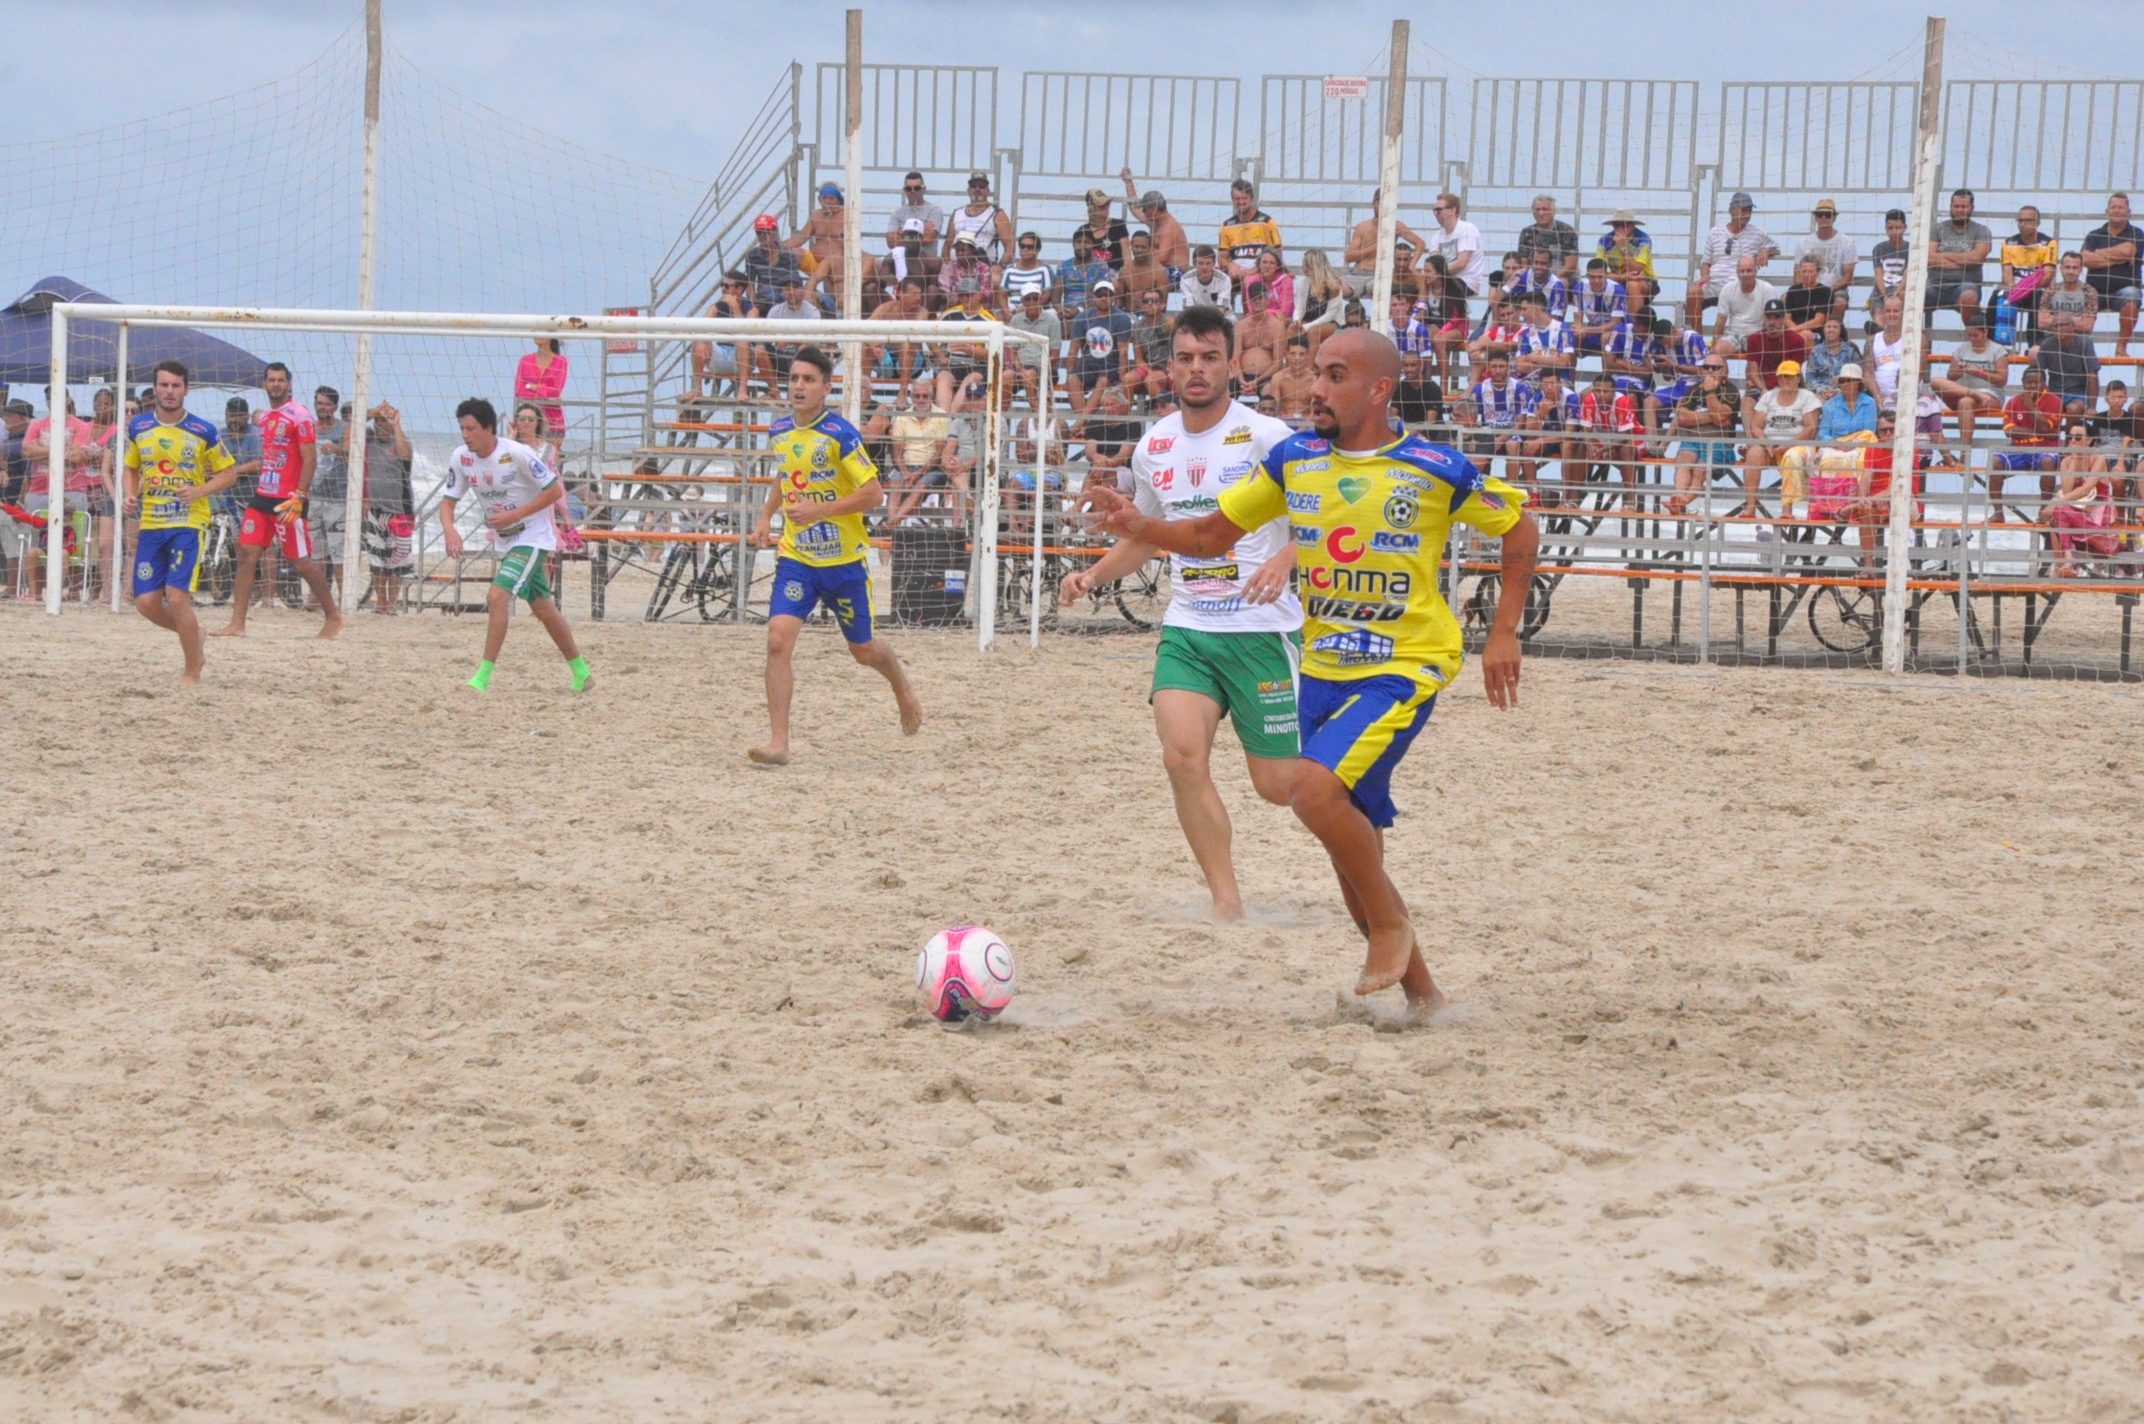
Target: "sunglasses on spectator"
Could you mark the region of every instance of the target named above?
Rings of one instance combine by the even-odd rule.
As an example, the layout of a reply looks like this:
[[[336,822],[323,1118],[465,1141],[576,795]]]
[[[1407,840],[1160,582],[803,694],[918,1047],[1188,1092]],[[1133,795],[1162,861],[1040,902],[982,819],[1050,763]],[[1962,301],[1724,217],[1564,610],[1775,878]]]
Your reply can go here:
[[[903,192],[919,192],[923,191],[923,184],[903,184]]]
[[[1018,246],[1020,251],[1031,252],[1039,250],[1039,244],[1022,242]]]
[[[1705,363],[1701,369],[1708,371],[1725,372],[1728,368],[1722,364]]]

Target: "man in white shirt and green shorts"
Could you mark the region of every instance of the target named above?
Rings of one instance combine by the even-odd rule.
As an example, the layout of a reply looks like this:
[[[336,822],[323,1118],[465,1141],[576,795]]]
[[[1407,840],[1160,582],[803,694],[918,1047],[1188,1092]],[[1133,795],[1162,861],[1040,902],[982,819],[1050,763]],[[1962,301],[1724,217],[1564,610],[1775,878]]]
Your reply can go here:
[[[1213,741],[1223,714],[1233,722],[1254,789],[1268,802],[1286,806],[1299,747],[1296,696],[1303,612],[1290,583],[1295,557],[1288,520],[1279,519],[1245,535],[1225,557],[1214,559],[1172,558],[1172,594],[1157,652],[1150,700],[1180,823],[1208,885],[1217,919],[1241,919],[1245,914],[1230,855],[1232,825],[1209,770]],[[1153,518],[1194,519],[1216,510],[1220,491],[1253,473],[1270,449],[1293,434],[1289,426],[1237,404],[1228,394],[1234,351],[1233,325],[1220,307],[1194,305],[1176,317],[1169,372],[1181,409],[1146,431],[1124,476],[1141,511]],[[1147,544],[1123,540],[1085,571],[1064,579],[1059,597],[1067,605],[1143,566],[1157,551]]]

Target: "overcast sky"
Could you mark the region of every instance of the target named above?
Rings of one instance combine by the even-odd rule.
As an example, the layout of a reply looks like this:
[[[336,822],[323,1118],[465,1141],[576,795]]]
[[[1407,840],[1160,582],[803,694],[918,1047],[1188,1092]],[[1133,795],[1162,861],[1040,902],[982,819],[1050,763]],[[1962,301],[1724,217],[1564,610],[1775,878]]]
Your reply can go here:
[[[1846,79],[1884,65],[1887,77],[1913,78],[1918,61],[1899,66],[1898,51],[1918,47],[1925,7],[1888,0],[1808,0],[1764,10],[1718,0],[1653,0],[1628,10],[1586,4],[1527,10],[1527,15],[1569,15],[1569,23],[1501,23],[1493,7],[1347,7],[1237,0],[1222,5],[1090,0],[1017,11],[1000,3],[910,0],[865,5],[867,57],[876,61],[1223,75],[1362,72],[1386,44],[1391,18],[1412,19],[1416,38],[1477,73],[1505,76]],[[790,57],[809,64],[841,57],[843,4],[812,0],[721,4],[602,0],[386,0],[386,22],[396,45],[433,76],[514,116],[586,145],[697,178],[710,178]],[[363,12],[358,1],[251,3],[0,0],[0,85],[10,98],[7,142],[62,137],[228,93],[312,60]],[[2066,77],[2065,63],[2101,76],[2144,76],[2144,5],[2137,0],[2083,0],[2021,12],[2015,3],[1969,0],[1944,6],[1958,43],[1952,72],[1982,77],[1997,63],[2018,77]],[[2032,16],[2032,34],[2017,36],[2019,14]],[[1643,19],[1609,27],[1610,15]]]

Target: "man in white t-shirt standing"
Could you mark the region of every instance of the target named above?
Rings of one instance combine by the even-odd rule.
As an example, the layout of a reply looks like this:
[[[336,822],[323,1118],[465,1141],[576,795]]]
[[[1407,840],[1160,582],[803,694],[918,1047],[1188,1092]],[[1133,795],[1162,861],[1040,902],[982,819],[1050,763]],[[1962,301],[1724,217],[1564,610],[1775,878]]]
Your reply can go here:
[[[522,597],[568,662],[574,692],[585,690],[593,679],[548,583],[547,564],[557,545],[553,509],[562,500],[566,488],[536,452],[523,444],[496,436],[496,411],[487,399],[470,398],[455,410],[464,441],[451,455],[439,513],[448,556],[460,559],[465,545],[455,520],[459,499],[474,491],[496,546],[504,551],[487,596],[488,622],[484,658],[467,685],[486,692],[507,633],[513,599]]]
[[[1755,401],[1756,420],[1747,427],[1758,442],[1747,447],[1745,458],[1746,517],[1758,516],[1758,496],[1762,470],[1772,464],[1781,468],[1780,519],[1792,518],[1793,506],[1806,494],[1805,466],[1820,420],[1822,401],[1801,384],[1801,362],[1792,359],[1781,361],[1775,371],[1777,384]]]
[[[1479,297],[1486,289],[1487,273],[1484,242],[1478,227],[1460,217],[1462,205],[1457,195],[1447,192],[1437,195],[1432,210],[1439,228],[1428,237],[1429,252],[1444,257],[1448,275],[1456,278],[1465,285],[1466,295]]]
[[[1285,517],[1244,535],[1227,555],[1205,559],[1171,555],[1173,594],[1158,647],[1150,701],[1179,820],[1207,882],[1217,919],[1242,919],[1244,911],[1230,856],[1232,826],[1209,769],[1213,742],[1223,713],[1232,719],[1254,789],[1269,803],[1286,806],[1299,747],[1296,695],[1303,612],[1290,583],[1296,556]],[[1169,370],[1181,411],[1155,423],[1139,443],[1129,468],[1130,494],[1147,518],[1197,519],[1217,509],[1220,492],[1253,473],[1270,450],[1293,434],[1288,425],[1234,403],[1228,393],[1234,350],[1233,325],[1219,307],[1189,306],[1176,318]],[[1143,566],[1157,551],[1138,541],[1121,541],[1089,569],[1064,579],[1059,596],[1067,606]]]

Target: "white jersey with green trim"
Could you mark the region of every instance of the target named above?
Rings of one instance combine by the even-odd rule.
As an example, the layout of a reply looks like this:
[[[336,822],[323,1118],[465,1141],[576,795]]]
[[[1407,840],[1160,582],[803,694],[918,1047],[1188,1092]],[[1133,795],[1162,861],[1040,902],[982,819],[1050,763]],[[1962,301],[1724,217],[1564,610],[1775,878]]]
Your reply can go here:
[[[1289,425],[1232,401],[1221,420],[1201,433],[1186,433],[1180,412],[1155,423],[1140,440],[1130,464],[1131,494],[1142,515],[1169,520],[1197,519],[1216,511],[1220,492],[1254,473],[1270,450],[1294,434]],[[1217,559],[1171,555],[1172,599],[1164,619],[1165,625],[1215,632],[1286,632],[1302,628],[1304,611],[1292,587],[1272,604],[1248,604],[1243,597],[1243,585],[1259,566],[1290,546],[1290,521],[1281,517],[1242,536],[1231,551]]]
[[[535,450],[511,439],[499,438],[491,454],[479,457],[465,445],[458,446],[451,457],[443,498],[460,500],[473,490],[480,503],[487,523],[494,514],[526,506],[555,484],[558,477]],[[512,528],[492,531],[498,549],[525,546],[549,551],[557,548],[553,503]]]

